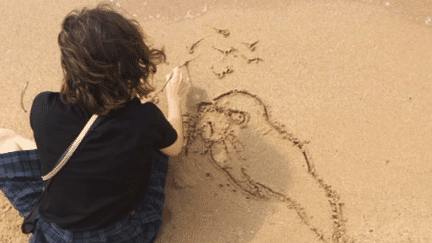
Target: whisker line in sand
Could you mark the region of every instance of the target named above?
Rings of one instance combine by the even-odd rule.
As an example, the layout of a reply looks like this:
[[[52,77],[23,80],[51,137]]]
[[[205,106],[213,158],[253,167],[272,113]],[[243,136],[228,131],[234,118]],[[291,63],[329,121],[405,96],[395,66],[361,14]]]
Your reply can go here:
[[[265,61],[261,58],[257,57],[253,58],[249,58],[246,56],[245,55],[241,55],[247,62],[248,64],[252,63],[256,63],[259,64],[257,63],[262,62]]]
[[[195,53],[194,52],[196,47],[197,47],[199,43],[205,39],[205,38],[206,37],[202,38],[197,41],[193,43],[189,49],[188,53],[191,54]]]
[[[250,43],[242,42],[242,44],[246,45],[247,48],[251,51],[255,51],[257,43],[260,42],[258,41],[260,40],[256,41],[252,43]]]
[[[230,31],[227,29],[218,29],[213,27],[213,28],[217,33],[221,34],[226,38],[230,35]]]
[[[225,50],[222,50],[213,46],[212,47],[212,48],[220,52],[226,56],[227,55],[234,52],[238,52],[238,49],[237,49],[233,47],[231,47]]]
[[[24,106],[24,97],[25,91],[26,91],[29,84],[29,81],[27,81],[24,86],[23,90],[21,92],[21,103],[20,101],[21,107],[26,114],[27,112],[27,111]]]

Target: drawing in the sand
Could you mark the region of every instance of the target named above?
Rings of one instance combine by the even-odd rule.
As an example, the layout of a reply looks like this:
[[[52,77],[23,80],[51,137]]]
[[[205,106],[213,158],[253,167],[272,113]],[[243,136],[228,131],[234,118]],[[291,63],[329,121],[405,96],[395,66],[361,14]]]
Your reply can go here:
[[[269,119],[267,108],[258,97],[247,92],[234,90],[221,95],[210,102],[203,102],[198,105],[198,116],[188,118],[189,129],[185,151],[186,157],[199,153],[210,157],[212,164],[226,176],[248,199],[263,200],[274,200],[285,203],[290,208],[296,211],[303,224],[322,242],[345,242],[350,243],[354,241],[348,237],[342,212],[342,204],[338,193],[323,181],[318,175],[306,147],[307,143],[299,140],[285,130],[283,125],[279,125]]]

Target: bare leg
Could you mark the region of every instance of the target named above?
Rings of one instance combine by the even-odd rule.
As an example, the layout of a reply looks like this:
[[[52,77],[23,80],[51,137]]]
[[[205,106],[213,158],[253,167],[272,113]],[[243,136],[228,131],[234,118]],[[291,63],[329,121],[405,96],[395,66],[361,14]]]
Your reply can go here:
[[[5,153],[22,150],[30,150],[35,149],[37,148],[35,142],[29,139],[23,137],[17,134],[13,131],[8,129],[0,129],[0,154]]]

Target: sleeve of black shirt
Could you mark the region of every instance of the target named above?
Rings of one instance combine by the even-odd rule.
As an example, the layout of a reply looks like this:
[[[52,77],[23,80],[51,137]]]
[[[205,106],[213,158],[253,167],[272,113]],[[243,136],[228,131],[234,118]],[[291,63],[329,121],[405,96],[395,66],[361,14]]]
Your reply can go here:
[[[155,149],[160,149],[165,148],[173,144],[177,139],[178,135],[176,131],[165,117],[161,110],[154,104],[150,102],[150,106],[152,111],[152,118],[154,122],[152,123],[151,128],[154,132],[155,144]]]
[[[33,131],[38,130],[38,129],[40,125],[43,121],[43,119],[46,115],[48,110],[47,99],[48,94],[49,96],[49,92],[43,92],[41,93],[40,93],[34,98],[30,112],[30,125]]]

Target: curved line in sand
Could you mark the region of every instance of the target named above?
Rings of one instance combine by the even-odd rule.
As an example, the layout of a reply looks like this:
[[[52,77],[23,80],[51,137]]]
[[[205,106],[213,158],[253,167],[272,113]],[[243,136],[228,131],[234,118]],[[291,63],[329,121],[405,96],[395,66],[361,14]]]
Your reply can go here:
[[[230,112],[223,109],[223,107],[218,107],[217,103],[224,98],[228,98],[240,95],[253,99],[255,103],[262,108],[262,117],[267,124],[278,132],[281,137],[295,145],[302,153],[308,169],[308,173],[316,182],[320,188],[324,191],[325,195],[328,199],[330,207],[332,211],[332,217],[333,227],[332,242],[355,242],[347,234],[344,218],[342,212],[342,207],[344,204],[340,202],[340,195],[320,178],[315,169],[314,164],[308,151],[305,146],[308,142],[299,140],[286,130],[284,125],[270,120],[267,108],[259,97],[246,91],[232,90],[213,99],[213,102],[202,102],[198,104],[198,113],[200,114],[196,119],[200,119],[204,113],[208,112],[212,109],[217,112],[222,113]],[[320,230],[309,222],[309,218],[301,205],[293,199],[282,193],[276,191],[264,184],[253,180],[247,173],[245,169],[241,167],[241,171],[248,184],[250,189],[246,189],[241,182],[237,181],[228,169],[218,164],[212,152],[212,146],[218,141],[212,141],[203,137],[202,131],[196,129],[196,122],[193,133],[188,135],[188,142],[185,147],[187,157],[187,149],[197,135],[201,137],[209,150],[204,154],[209,154],[212,164],[224,173],[231,182],[244,192],[254,198],[262,200],[267,200],[273,198],[279,201],[287,203],[289,208],[295,209],[302,222],[323,242],[328,242],[324,238]],[[247,122],[249,118],[245,118],[243,122]],[[220,138],[223,142],[224,137]],[[210,129],[213,133],[213,128]]]

